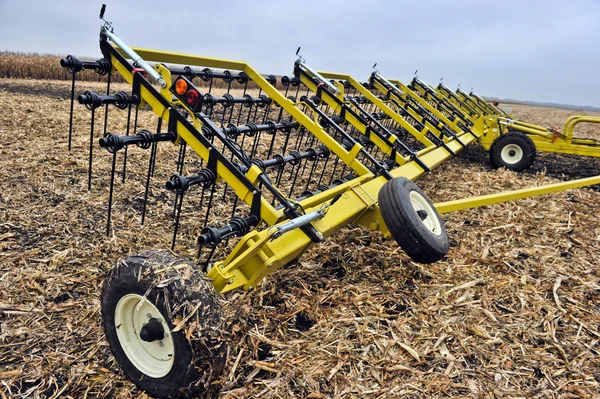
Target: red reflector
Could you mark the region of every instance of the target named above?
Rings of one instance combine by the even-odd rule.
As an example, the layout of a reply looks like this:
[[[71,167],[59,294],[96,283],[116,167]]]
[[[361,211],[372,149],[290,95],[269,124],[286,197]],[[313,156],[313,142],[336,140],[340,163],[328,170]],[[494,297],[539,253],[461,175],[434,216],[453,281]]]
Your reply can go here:
[[[199,99],[199,93],[195,90],[194,89],[190,89],[185,95],[185,99],[188,105],[193,106],[194,106],[198,103]]]

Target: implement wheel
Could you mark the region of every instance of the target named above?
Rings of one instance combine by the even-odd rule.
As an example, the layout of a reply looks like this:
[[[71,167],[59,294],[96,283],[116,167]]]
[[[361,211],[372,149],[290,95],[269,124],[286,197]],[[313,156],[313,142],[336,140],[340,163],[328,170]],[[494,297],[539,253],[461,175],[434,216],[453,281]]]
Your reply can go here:
[[[489,152],[491,164],[495,168],[503,167],[507,169],[519,172],[526,170],[533,164],[536,154],[536,148],[534,142],[526,134],[519,132],[510,132],[496,138],[491,147]]]
[[[221,375],[225,363],[226,345],[218,339],[222,320],[221,306],[222,302],[210,281],[206,279],[193,263],[186,259],[164,251],[146,251],[120,262],[105,278],[101,298],[101,307],[104,331],[114,356],[126,375],[141,389],[159,398],[180,398],[205,397],[214,394],[218,386],[213,381]]]
[[[387,182],[379,192],[378,199],[383,219],[391,234],[403,250],[415,261],[421,263],[433,263],[443,258],[449,252],[449,239],[444,224],[432,203],[419,187],[409,179],[398,177]]]

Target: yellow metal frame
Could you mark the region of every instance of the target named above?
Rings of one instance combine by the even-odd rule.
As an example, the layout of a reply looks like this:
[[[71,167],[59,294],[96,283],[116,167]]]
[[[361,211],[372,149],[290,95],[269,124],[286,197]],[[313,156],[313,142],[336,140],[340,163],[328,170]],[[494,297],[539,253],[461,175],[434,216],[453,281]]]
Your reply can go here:
[[[573,136],[574,128],[581,123],[600,123],[600,117],[578,116],[572,116],[565,122],[562,133],[548,128],[510,118],[477,96],[471,96],[459,90],[456,94],[442,84],[437,89],[438,99],[445,99],[446,103],[451,103],[463,110],[471,110],[472,115],[476,113],[478,117],[469,116],[466,112],[464,116],[474,121],[484,118],[486,127],[479,139],[480,144],[489,151],[495,139],[505,131],[514,130],[527,134],[533,141],[538,151],[561,153],[595,157],[600,157],[600,141],[587,138],[577,138]],[[420,94],[425,96],[426,92],[421,89]]]
[[[322,219],[311,222],[313,226],[325,239],[349,223],[356,223],[389,236],[389,231],[383,221],[377,202],[378,193],[387,181],[386,177],[373,175],[356,157],[361,148],[358,143],[348,152],[315,122],[297,108],[296,104],[286,98],[249,65],[243,62],[135,48],[136,52],[147,61],[161,63],[193,65],[244,71],[270,97],[279,104],[297,121],[320,140],[347,165],[353,169],[359,177],[299,202],[307,213],[318,210],[325,203],[339,194],[340,198],[328,210]],[[215,263],[208,274],[218,292],[225,292],[240,287],[247,289],[256,286],[261,279],[299,256],[314,243],[301,229],[295,229],[276,237],[274,227],[287,221],[282,210],[275,209],[262,197],[260,204],[261,218],[270,226],[260,231],[251,231],[242,238],[226,259]],[[172,113],[177,111],[168,88],[171,84],[171,74],[163,65],[157,64],[155,68],[167,83],[167,88],[159,90],[148,84],[141,84],[141,76],[132,74],[132,66],[124,59],[116,45],[109,43],[111,64],[139,94],[142,100],[175,131],[179,140],[184,140],[204,160],[209,161],[212,151],[217,151],[198,133],[199,123],[196,119],[194,124],[185,123],[176,118],[177,124],[169,123]],[[255,194],[252,185],[263,171],[252,166],[241,180],[224,160],[216,160],[216,172],[234,191],[239,198],[251,205]],[[387,105],[374,96],[348,75],[334,74],[324,74],[330,77],[349,81],[388,115],[417,136],[425,134],[415,130]],[[428,168],[433,169],[451,156],[446,149],[431,144],[417,155]],[[392,178],[401,176],[415,181],[425,172],[414,160],[401,159],[402,165],[389,172]],[[458,136],[466,146],[476,140],[477,134],[463,133]],[[457,153],[463,147],[455,140],[449,140],[446,147]],[[440,208],[449,210],[464,209],[464,205],[446,205],[442,204]],[[497,202],[497,198],[478,200],[477,206]]]
[[[600,117],[574,116],[568,119],[565,123],[562,133],[538,126],[497,116],[486,117],[489,129],[480,139],[481,145],[487,150],[489,150],[495,139],[499,136],[501,131],[510,129],[524,133],[533,140],[537,150],[541,151],[561,153],[595,157],[600,157],[600,141],[594,139],[584,138],[577,138],[573,136],[574,128],[581,123],[592,123],[596,124],[600,123]]]
[[[249,65],[242,62],[137,48],[133,48],[145,61],[172,64],[194,65],[243,71],[262,88],[264,92],[281,106],[358,174],[357,178],[299,202],[307,213],[317,210],[325,202],[340,194],[340,199],[329,208],[325,216],[311,224],[326,238],[350,223],[356,223],[389,235],[389,231],[383,221],[377,205],[377,197],[381,187],[388,181],[382,176],[376,177],[354,156],[361,148],[359,144],[348,152],[330,136],[315,122],[297,108],[296,104],[286,98]],[[261,217],[272,227],[259,231],[253,231],[244,236],[225,260],[216,263],[208,273],[218,292],[224,292],[240,287],[247,289],[255,286],[261,279],[297,257],[314,243],[300,228],[290,231],[277,238],[273,237],[273,227],[286,222],[283,212],[275,209],[265,200],[261,198]],[[140,98],[151,107],[154,113],[168,123],[171,112],[176,112],[172,107],[164,105],[165,98],[172,104],[172,96],[168,89],[172,81],[169,71],[158,63],[155,68],[167,83],[167,88],[161,90],[160,96],[143,85],[139,86]],[[248,204],[252,204],[253,192],[222,163],[218,162],[216,167],[218,175],[231,186],[236,194]],[[201,158],[208,160],[211,152],[185,124],[178,123],[175,128],[178,138],[184,140]],[[421,161],[431,168],[438,166],[448,157],[448,151],[434,146],[419,154]],[[403,165],[389,172],[392,177],[402,176],[414,180],[418,179],[425,171],[413,161],[404,160]],[[135,79],[131,72],[131,65],[126,65],[111,53],[111,61],[114,69],[121,74],[128,83],[135,86]],[[249,181],[256,181],[256,176],[263,172],[253,167],[246,174]],[[456,141],[448,142],[448,147],[457,153],[461,147]],[[466,144],[475,140],[474,136],[469,135],[462,140]],[[110,45],[118,52],[118,46]]]
[[[464,131],[458,126],[458,118],[452,121],[445,115],[420,96],[399,80],[389,79],[390,82],[398,86],[403,92],[405,97],[409,96],[415,100],[423,107],[434,115],[455,132],[460,133]]]
[[[411,83],[412,91],[420,96],[429,102],[438,102],[458,116],[463,123],[469,122],[473,123],[473,119],[471,115],[455,103],[448,100],[447,97],[443,96],[433,87],[415,78]],[[426,92],[425,88],[430,89]]]
[[[351,103],[345,101],[343,96],[344,92],[344,87],[337,87],[340,89],[340,93],[337,97],[325,90],[321,91],[321,98],[326,104],[330,106],[333,112],[344,115],[344,119],[357,129],[357,130],[363,134],[367,134],[368,125],[363,122],[362,120],[347,112],[345,113],[341,112],[342,108],[338,102],[339,100],[345,105],[351,108],[354,108]],[[368,138],[387,155],[391,156],[394,150],[387,142],[393,144],[399,138],[392,134],[387,140],[386,142],[376,135],[372,135]],[[300,80],[308,89],[314,93],[318,93],[318,86],[304,75],[300,75]],[[402,165],[409,161],[409,158],[401,156],[398,152],[395,156],[396,163]]]

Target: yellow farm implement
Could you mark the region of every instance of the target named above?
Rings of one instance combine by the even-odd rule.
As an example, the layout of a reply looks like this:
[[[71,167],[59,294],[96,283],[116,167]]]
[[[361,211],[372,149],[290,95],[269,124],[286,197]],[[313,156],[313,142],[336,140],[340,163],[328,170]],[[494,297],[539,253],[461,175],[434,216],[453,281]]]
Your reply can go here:
[[[290,76],[263,75],[244,62],[129,47],[115,34],[112,25],[105,21],[100,31],[101,60],[84,63],[70,56],[60,63],[73,74],[72,109],[75,98],[75,75],[83,69],[93,69],[102,74],[120,74],[131,87],[131,92],[110,93],[110,79],[106,94],[86,92],[76,98],[91,111],[88,189],[92,189],[95,109],[105,107],[104,130],[98,144],[112,154],[107,234],[111,231],[110,219],[118,154],[123,158],[122,178],[125,183],[128,149],[150,150],[141,220],[145,221],[148,196],[160,142],[170,142],[179,148],[174,175],[163,185],[173,193],[174,247],[182,220],[182,202],[191,200],[203,214],[197,263],[166,250],[147,251],[121,261],[106,277],[102,291],[101,306],[105,333],[114,355],[124,371],[139,387],[158,397],[195,397],[215,391],[224,366],[227,343],[221,338],[228,325],[222,316],[220,294],[238,288],[249,290],[274,271],[297,260],[308,248],[324,241],[346,225],[356,224],[392,237],[415,262],[433,263],[448,255],[449,241],[440,213],[486,205],[600,182],[596,178],[434,205],[414,182],[476,141],[490,151],[495,165],[523,169],[518,157],[530,159],[537,150],[595,155],[600,142],[572,138],[575,125],[584,122],[599,123],[599,118],[573,117],[561,133],[517,121],[472,93],[453,92],[442,85],[436,89],[415,78],[408,87],[375,71],[365,84],[343,73],[316,72],[300,55]],[[125,135],[106,131],[109,105],[128,113]],[[138,109],[150,108],[157,118],[157,130],[138,129]],[[227,248],[228,256],[216,257],[217,248]]]

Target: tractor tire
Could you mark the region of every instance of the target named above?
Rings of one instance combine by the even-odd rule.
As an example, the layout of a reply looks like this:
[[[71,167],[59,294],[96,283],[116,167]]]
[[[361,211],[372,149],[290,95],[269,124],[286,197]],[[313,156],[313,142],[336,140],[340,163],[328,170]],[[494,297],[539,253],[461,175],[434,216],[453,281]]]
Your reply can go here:
[[[443,222],[433,204],[418,186],[410,180],[399,176],[387,182],[380,191],[378,197],[379,205],[383,219],[392,236],[404,251],[416,262],[428,264],[441,260],[449,252],[449,239]]]
[[[166,250],[156,251],[145,251],[122,261],[108,273],[104,281],[101,297],[101,308],[104,331],[114,357],[126,375],[141,389],[158,398],[185,398],[208,397],[215,395],[219,385],[214,383],[221,374],[225,365],[227,345],[220,340],[219,333],[222,323],[222,300],[215,290],[210,280],[206,279],[193,263]]]
[[[513,171],[520,172],[529,168],[534,162],[536,154],[536,148],[534,142],[526,134],[519,132],[510,132],[500,136],[494,140],[490,149],[489,154],[491,163],[494,168],[498,168],[502,167]]]

